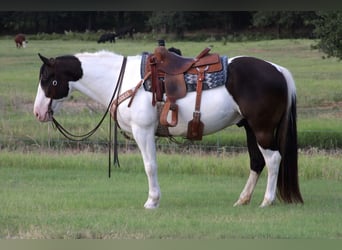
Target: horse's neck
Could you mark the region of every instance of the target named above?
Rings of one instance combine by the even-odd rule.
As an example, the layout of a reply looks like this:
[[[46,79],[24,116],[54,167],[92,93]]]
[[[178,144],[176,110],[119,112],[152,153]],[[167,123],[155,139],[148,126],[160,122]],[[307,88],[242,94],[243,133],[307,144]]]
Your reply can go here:
[[[95,54],[91,55],[87,54],[86,55],[82,54],[77,55],[81,62],[83,73],[83,77],[77,82],[73,82],[73,87],[77,90],[86,95],[92,99],[106,106],[108,105],[111,99],[118,80],[123,60],[123,56],[122,56],[109,53],[105,55],[103,54]],[[136,57],[128,57],[128,59],[124,77],[124,81],[122,87],[123,90],[129,88],[128,84],[131,82],[128,78],[131,78],[139,72],[140,67],[136,68],[132,68],[132,63],[133,65]]]

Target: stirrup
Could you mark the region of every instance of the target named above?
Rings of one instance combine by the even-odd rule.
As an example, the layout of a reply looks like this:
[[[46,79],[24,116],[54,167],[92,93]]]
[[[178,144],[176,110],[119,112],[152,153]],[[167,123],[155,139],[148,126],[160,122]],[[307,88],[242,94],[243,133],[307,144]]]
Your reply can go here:
[[[167,100],[164,105],[160,118],[160,124],[164,126],[173,127],[174,127],[177,125],[178,121],[178,106],[176,103],[172,103],[168,100]],[[169,112],[171,112],[171,122],[170,122],[167,120]]]

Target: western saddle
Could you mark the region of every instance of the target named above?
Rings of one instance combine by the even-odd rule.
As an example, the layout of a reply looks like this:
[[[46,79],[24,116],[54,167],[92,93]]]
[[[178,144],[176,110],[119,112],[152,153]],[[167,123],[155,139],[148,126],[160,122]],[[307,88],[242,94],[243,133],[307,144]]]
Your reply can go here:
[[[222,70],[222,63],[218,54],[209,54],[210,48],[205,48],[196,58],[186,58],[169,51],[165,48],[165,43],[163,39],[158,41],[159,46],[155,49],[154,54],[149,55],[147,64],[146,65],[145,74],[151,71],[152,91],[153,95],[152,100],[152,106],[159,102],[163,101],[163,95],[165,92],[166,100],[160,116],[160,124],[169,127],[175,127],[178,122],[178,106],[176,103],[177,100],[186,96],[187,90],[183,74],[188,73],[197,75],[197,80],[195,108],[193,115],[193,120],[189,121],[188,126],[187,138],[193,140],[202,140],[204,125],[200,120],[200,109],[203,84],[206,72],[214,72]]]
[[[167,127],[176,127],[178,121],[178,106],[176,101],[186,96],[187,92],[187,88],[184,77],[185,74],[192,74],[197,76],[196,97],[193,118],[188,124],[187,139],[196,140],[201,140],[203,135],[204,125],[200,119],[201,113],[200,111],[202,91],[206,73],[221,71],[223,67],[220,58],[219,54],[209,54],[210,48],[205,48],[196,58],[188,58],[180,56],[166,49],[164,40],[158,40],[158,45],[153,54],[150,54],[147,59],[144,78],[139,82],[135,88],[127,91],[114,100],[112,104],[111,111],[112,116],[116,121],[116,112],[118,105],[130,97],[129,108],[137,91],[146,79],[151,79],[152,105],[154,106],[158,103],[157,108],[160,115],[160,122],[158,130],[165,131],[159,134],[161,136],[169,136]],[[166,99],[165,104],[161,107],[160,103],[164,101],[163,97],[165,93]],[[162,110],[159,112],[160,106]]]

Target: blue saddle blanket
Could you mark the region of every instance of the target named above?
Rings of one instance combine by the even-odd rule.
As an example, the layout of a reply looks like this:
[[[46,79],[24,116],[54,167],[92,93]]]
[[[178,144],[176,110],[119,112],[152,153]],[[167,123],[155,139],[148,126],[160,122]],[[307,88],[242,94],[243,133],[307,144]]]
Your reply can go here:
[[[206,90],[214,88],[221,86],[225,84],[228,78],[228,57],[226,56],[222,56],[220,57],[222,64],[222,70],[220,71],[207,73],[205,74],[205,78],[203,82],[203,90]],[[196,91],[197,81],[198,75],[196,74],[185,73],[184,78],[186,85],[187,92],[189,92]],[[141,67],[141,78],[143,79],[144,77],[147,60],[149,53],[145,52],[142,54]],[[146,91],[151,91],[151,86],[152,84],[151,79],[147,79],[144,83],[144,87]]]

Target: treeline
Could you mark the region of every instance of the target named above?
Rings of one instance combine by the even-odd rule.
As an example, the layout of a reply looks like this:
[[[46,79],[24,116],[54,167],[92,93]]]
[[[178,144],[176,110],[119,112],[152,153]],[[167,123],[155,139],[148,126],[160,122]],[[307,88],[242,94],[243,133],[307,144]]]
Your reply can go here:
[[[147,34],[172,34],[177,39],[202,40],[212,36],[216,36],[221,39],[232,41],[283,38],[315,38],[319,41],[314,47],[326,53],[328,57],[336,57],[342,60],[342,11],[233,11],[217,12],[211,11],[207,12],[161,11],[139,11],[115,12],[111,11],[105,12],[93,11],[81,12],[69,11],[71,12],[0,12],[0,35],[13,35],[17,33],[34,34],[69,34],[75,32],[87,35],[92,34],[98,37],[98,33],[111,32],[125,35],[129,30],[129,37],[133,38],[135,33],[143,34],[143,38]]]
[[[73,11],[69,12],[0,12],[0,35],[12,35],[19,32],[28,34],[47,33],[63,33],[67,31],[81,32],[90,31],[96,32],[101,31],[120,32],[120,30],[133,27],[135,31],[141,33],[156,32],[168,34],[173,33],[180,39],[185,38],[187,33],[196,32],[204,32],[208,30],[223,35],[230,35],[238,33],[251,33],[263,35],[271,35],[277,38],[283,38],[314,37],[314,27],[313,21],[319,18],[319,14],[312,11],[244,11],[214,12],[149,11],[129,12],[104,12],[92,11],[84,12],[80,11],[76,12]]]

